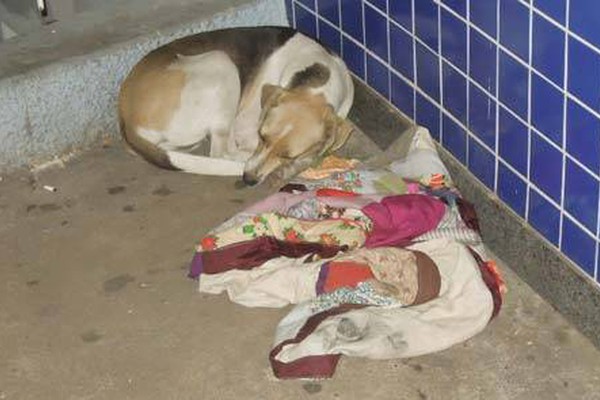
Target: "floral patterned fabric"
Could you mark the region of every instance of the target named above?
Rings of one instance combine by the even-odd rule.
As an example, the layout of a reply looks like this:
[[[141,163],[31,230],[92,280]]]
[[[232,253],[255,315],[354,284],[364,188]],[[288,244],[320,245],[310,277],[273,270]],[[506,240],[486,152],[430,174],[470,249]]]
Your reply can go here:
[[[350,249],[362,246],[366,240],[367,228],[361,221],[343,219],[311,220],[303,220],[282,215],[278,213],[264,213],[250,218],[239,224],[227,230],[205,236],[200,242],[199,251],[211,251],[232,244],[252,240],[260,237],[267,236],[293,243],[303,242],[318,243],[325,245],[346,246]]]

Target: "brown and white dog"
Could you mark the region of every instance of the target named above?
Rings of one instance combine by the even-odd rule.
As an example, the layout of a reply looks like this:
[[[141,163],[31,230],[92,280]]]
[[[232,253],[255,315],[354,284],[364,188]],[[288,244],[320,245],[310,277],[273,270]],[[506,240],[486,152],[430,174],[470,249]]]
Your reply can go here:
[[[161,167],[205,175],[242,176],[245,184],[254,185],[271,175],[281,179],[291,177],[307,167],[319,157],[340,147],[350,135],[353,126],[345,120],[353,101],[354,89],[349,71],[341,59],[328,51],[315,41],[290,28],[277,27],[227,29],[197,34],[174,41],[149,53],[134,67],[122,85],[119,100],[119,115],[122,133],[128,144],[145,159]],[[206,137],[210,137],[210,156],[197,155],[193,153]]]

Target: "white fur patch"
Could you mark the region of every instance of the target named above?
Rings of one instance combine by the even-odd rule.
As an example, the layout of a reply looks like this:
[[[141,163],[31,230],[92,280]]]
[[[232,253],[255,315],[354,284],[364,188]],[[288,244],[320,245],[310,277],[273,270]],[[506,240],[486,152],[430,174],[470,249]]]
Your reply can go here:
[[[242,176],[244,168],[244,163],[230,160],[208,157],[173,151],[167,151],[170,163],[175,167],[180,169],[185,172],[204,175],[227,176]]]

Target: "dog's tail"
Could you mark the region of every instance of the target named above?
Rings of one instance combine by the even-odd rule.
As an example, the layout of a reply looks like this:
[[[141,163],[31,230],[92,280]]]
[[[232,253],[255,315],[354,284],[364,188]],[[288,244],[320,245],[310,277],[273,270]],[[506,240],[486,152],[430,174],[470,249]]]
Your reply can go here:
[[[204,175],[227,176],[242,176],[244,169],[244,163],[242,162],[219,158],[215,158],[204,156],[200,156],[188,153],[173,151],[166,151],[169,162],[172,166],[184,172]]]

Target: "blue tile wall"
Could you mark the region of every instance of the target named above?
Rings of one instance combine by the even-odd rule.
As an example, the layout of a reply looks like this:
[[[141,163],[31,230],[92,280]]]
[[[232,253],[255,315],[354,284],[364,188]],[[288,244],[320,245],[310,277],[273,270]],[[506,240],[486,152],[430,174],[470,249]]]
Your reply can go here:
[[[377,90],[405,115],[429,129],[433,137],[471,171],[480,181],[593,279],[600,282],[600,217],[600,24],[596,21],[600,11],[600,1],[582,0],[285,0],[291,24],[341,55],[353,73]]]

